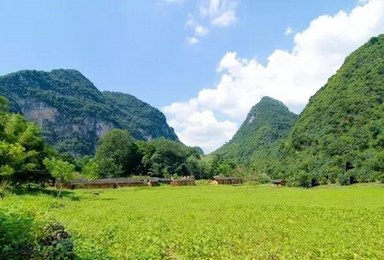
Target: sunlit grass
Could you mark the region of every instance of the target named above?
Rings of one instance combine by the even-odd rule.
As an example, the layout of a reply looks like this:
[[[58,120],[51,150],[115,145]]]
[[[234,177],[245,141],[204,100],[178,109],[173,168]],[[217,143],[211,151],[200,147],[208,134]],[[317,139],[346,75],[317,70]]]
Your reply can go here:
[[[157,187],[153,188],[127,188],[112,190],[100,190],[98,195],[91,194],[89,190],[80,190],[62,199],[53,198],[46,195],[32,196],[11,196],[0,202],[0,206],[23,208],[46,213],[61,222],[73,233],[79,254],[87,258],[96,257],[104,258],[108,255],[118,259],[271,259],[302,259],[325,258],[337,259],[370,258],[384,259],[384,237],[384,187],[380,185],[356,185],[348,187],[328,186],[311,189],[287,188],[276,188],[269,185],[243,185],[237,186]],[[85,254],[84,248],[91,248],[94,255]]]

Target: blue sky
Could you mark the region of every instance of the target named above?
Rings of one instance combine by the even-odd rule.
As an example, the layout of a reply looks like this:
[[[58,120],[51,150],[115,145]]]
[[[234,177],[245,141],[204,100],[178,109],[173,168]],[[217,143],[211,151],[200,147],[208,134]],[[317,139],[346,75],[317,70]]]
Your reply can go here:
[[[284,0],[257,1],[253,0],[148,0],[144,1],[70,0],[0,0],[0,59],[0,75],[24,69],[50,70],[57,68],[71,68],[79,70],[101,90],[117,91],[131,94],[164,111],[170,124],[175,128],[181,140],[190,145],[199,145],[208,153],[230,139],[245,117],[248,110],[265,94],[280,99],[296,112],[300,112],[309,96],[314,93],[337,68],[345,56],[374,34],[383,32],[381,11],[383,0],[360,1],[354,0],[335,1],[331,0]],[[274,59],[280,65],[287,61],[282,58],[290,55],[296,59],[295,53],[310,52],[306,57],[319,52],[308,46],[313,39],[318,39],[333,56],[338,56],[333,63],[319,66],[331,66],[330,70],[319,69],[321,75],[306,76],[305,82],[315,85],[290,97],[291,90],[267,87],[266,78],[285,83],[286,78],[279,79],[275,70],[266,76],[262,72],[273,66]],[[347,42],[336,39],[335,44],[344,45],[340,51],[325,43],[325,37],[339,34],[337,28]],[[344,28],[352,28],[355,20],[363,18],[369,14],[370,23],[366,22],[359,30],[348,32]],[[240,88],[252,98],[246,98],[235,92]],[[315,57],[330,58],[326,54]],[[326,42],[332,42],[334,38],[328,38]],[[300,80],[289,78],[292,82]],[[316,71],[317,65],[312,65]]]
[[[314,0],[304,1],[298,5],[297,0],[279,1],[262,1],[244,0],[238,4],[237,11],[238,20],[225,28],[215,28],[197,44],[192,46],[186,43],[186,38],[192,30],[185,25],[189,15],[198,13],[198,1],[191,0],[173,4],[158,0],[135,1],[75,0],[62,1],[58,0],[0,0],[0,23],[2,34],[0,46],[0,53],[3,62],[0,68],[0,75],[24,69],[50,70],[56,68],[76,68],[86,75],[100,89],[120,91],[132,94],[159,108],[172,102],[187,99],[195,95],[200,88],[213,84],[217,78],[215,69],[222,56],[228,51],[236,51],[245,57],[256,57],[262,61],[276,48],[290,48],[292,44],[291,40],[283,35],[288,26],[299,29],[305,28],[312,18],[324,13],[333,13],[343,7],[351,8],[355,1]]]

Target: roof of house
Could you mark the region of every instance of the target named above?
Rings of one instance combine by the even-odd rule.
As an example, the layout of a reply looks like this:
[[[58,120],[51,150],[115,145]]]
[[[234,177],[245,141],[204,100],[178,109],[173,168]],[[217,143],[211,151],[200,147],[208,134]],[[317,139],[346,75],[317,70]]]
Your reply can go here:
[[[107,178],[105,179],[88,180],[84,179],[75,179],[69,182],[69,184],[90,184],[88,183],[97,184],[115,184],[134,183],[141,183],[145,180],[126,178]]]
[[[231,176],[232,177],[226,177],[214,176],[213,179],[216,180],[240,180],[240,178]]]
[[[271,181],[273,182],[271,183],[279,182],[283,182],[286,180],[282,179],[276,179]]]

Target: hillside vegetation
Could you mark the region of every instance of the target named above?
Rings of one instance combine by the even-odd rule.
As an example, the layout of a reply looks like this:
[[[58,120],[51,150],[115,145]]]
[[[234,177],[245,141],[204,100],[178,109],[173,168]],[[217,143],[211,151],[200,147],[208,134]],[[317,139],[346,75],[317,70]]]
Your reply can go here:
[[[297,116],[293,113],[289,111],[287,107],[281,102],[269,97],[263,97],[250,111],[246,119],[231,140],[213,153],[214,154],[226,159],[229,159],[237,163],[250,163],[248,162],[262,159],[272,154],[276,157],[278,150],[280,141],[287,135]]]
[[[44,130],[44,137],[61,152],[69,152],[75,155],[89,155],[94,153],[98,140],[102,134],[114,128],[127,130],[134,139],[141,140],[149,140],[160,137],[178,141],[177,137],[172,128],[167,125],[165,117],[160,111],[130,95],[121,93],[101,92],[85,77],[79,72],[75,70],[66,70],[60,69],[49,72],[25,70],[0,77],[0,95],[6,96],[10,100],[12,112],[21,112],[27,119],[37,122]]]
[[[330,78],[326,85],[322,88],[311,98],[309,103],[299,117],[282,148],[284,156],[285,176],[297,178],[302,186],[312,186],[317,184],[337,181],[344,184],[377,180],[383,178],[384,162],[384,34],[374,38],[346,58],[345,62],[335,75]]]

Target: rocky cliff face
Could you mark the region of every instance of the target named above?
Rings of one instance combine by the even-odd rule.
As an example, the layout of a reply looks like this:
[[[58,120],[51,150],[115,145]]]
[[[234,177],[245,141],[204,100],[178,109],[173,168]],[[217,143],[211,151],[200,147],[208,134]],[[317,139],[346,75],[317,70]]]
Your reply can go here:
[[[32,71],[21,71],[0,77],[0,94],[8,97],[11,103],[11,109],[15,112],[20,112],[27,118],[34,121],[41,126],[48,141],[56,147],[60,152],[69,152],[75,155],[92,154],[97,146],[97,142],[101,135],[113,128],[118,128],[126,130],[136,139],[143,140],[148,140],[160,137],[164,137],[171,140],[179,140],[171,127],[167,125],[165,117],[160,111],[144,102],[130,95],[119,93],[101,92],[86,78],[80,72],[73,70],[54,70],[50,72]]]

